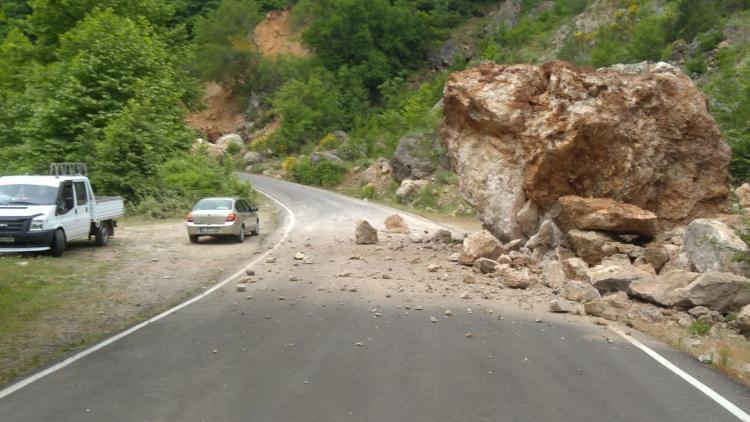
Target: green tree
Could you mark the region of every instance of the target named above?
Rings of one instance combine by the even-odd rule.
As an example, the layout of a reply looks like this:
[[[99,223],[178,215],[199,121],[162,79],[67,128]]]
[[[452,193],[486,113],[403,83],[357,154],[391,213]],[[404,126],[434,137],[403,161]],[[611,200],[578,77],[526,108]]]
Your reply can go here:
[[[58,43],[61,35],[66,33],[74,27],[96,8],[103,9],[110,9],[117,15],[134,19],[143,18],[153,25],[158,26],[166,26],[174,14],[174,6],[172,0],[32,0],[27,0],[34,12],[28,17],[29,29],[36,38],[39,45],[46,48],[44,53],[49,53]],[[45,54],[44,56],[54,57],[51,55]]]
[[[275,135],[275,147],[279,152],[286,153],[298,151],[304,144],[318,141],[327,131],[340,128],[341,122],[341,104],[339,87],[331,81],[331,77],[324,73],[325,79],[313,73],[306,81],[292,80],[285,83],[274,96],[272,103],[275,113],[282,118],[283,125]]]
[[[429,27],[427,14],[414,9],[410,2],[398,0],[394,2],[387,0],[323,0],[315,9],[318,18],[313,21],[303,35],[303,39],[320,57],[327,68],[334,71],[345,65],[359,72],[366,87],[374,92],[383,82],[402,71],[416,68],[423,63],[434,39]]]
[[[194,30],[196,51],[192,66],[195,73],[204,80],[216,80],[226,82],[234,85],[240,83],[250,68],[256,67],[260,58],[249,38],[256,24],[262,20],[262,15],[257,3],[252,0],[248,1],[234,0],[222,0],[218,8],[208,13],[206,17],[200,16],[196,18]]]

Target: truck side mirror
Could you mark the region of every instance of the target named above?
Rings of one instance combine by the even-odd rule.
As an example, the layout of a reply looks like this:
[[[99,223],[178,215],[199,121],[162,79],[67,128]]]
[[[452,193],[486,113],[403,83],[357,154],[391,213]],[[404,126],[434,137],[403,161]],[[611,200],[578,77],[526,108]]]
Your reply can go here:
[[[66,198],[65,199],[65,207],[66,211],[73,209],[75,205],[73,197],[68,197]]]

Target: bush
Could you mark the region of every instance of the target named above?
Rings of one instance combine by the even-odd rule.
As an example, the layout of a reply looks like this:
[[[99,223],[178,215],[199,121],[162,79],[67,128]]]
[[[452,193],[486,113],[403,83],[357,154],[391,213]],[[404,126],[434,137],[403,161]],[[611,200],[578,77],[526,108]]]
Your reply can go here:
[[[699,320],[695,320],[687,329],[687,331],[690,335],[705,336],[710,332],[711,325],[705,322]]]
[[[360,198],[365,199],[374,199],[376,196],[376,191],[375,186],[371,184],[366,184],[368,185],[362,186],[360,193]]]
[[[418,207],[425,208],[429,208],[437,210],[439,206],[439,199],[436,191],[433,186],[427,185],[421,189],[418,193],[416,198],[413,202],[413,205]]]
[[[295,162],[291,167],[289,171],[292,178],[295,182],[310,185],[325,187],[332,187],[339,184],[348,169],[345,165],[331,161],[322,161],[314,165],[310,162],[309,158],[303,158]]]

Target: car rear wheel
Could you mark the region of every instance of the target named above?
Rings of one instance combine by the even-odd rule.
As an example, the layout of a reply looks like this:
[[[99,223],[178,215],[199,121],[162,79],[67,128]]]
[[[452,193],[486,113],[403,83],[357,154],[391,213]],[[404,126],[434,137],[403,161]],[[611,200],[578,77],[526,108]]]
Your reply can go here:
[[[256,220],[256,224],[255,229],[251,231],[251,235],[256,236],[259,234],[260,230],[259,220]]]
[[[63,254],[66,247],[66,238],[63,229],[57,229],[53,237],[50,252],[52,256],[57,257],[61,257]]]
[[[195,235],[189,235],[190,242],[193,243],[198,243],[199,239],[199,236]]]
[[[246,226],[242,225],[240,230],[240,234],[237,237],[237,241],[240,243],[244,242],[246,234],[245,231],[245,227]]]
[[[109,224],[106,222],[102,222],[96,230],[95,233],[95,244],[99,246],[106,246],[108,243],[110,232]]]

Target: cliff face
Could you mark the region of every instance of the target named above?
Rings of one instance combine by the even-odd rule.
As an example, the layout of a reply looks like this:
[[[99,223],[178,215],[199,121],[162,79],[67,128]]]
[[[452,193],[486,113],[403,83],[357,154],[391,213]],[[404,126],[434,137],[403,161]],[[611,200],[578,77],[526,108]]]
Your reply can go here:
[[[486,62],[477,68],[454,74],[446,85],[444,103],[445,118],[441,132],[461,181],[461,188],[466,200],[476,207],[485,226],[502,240],[526,237],[535,231],[542,216],[552,211],[559,197],[567,195],[612,199],[637,205],[653,212],[664,222],[682,222],[697,216],[716,213],[727,205],[730,149],[722,139],[719,129],[707,110],[705,97],[680,70],[665,63],[622,66],[597,70],[577,68],[564,62],[552,62],[541,66],[522,65],[504,66]]]

